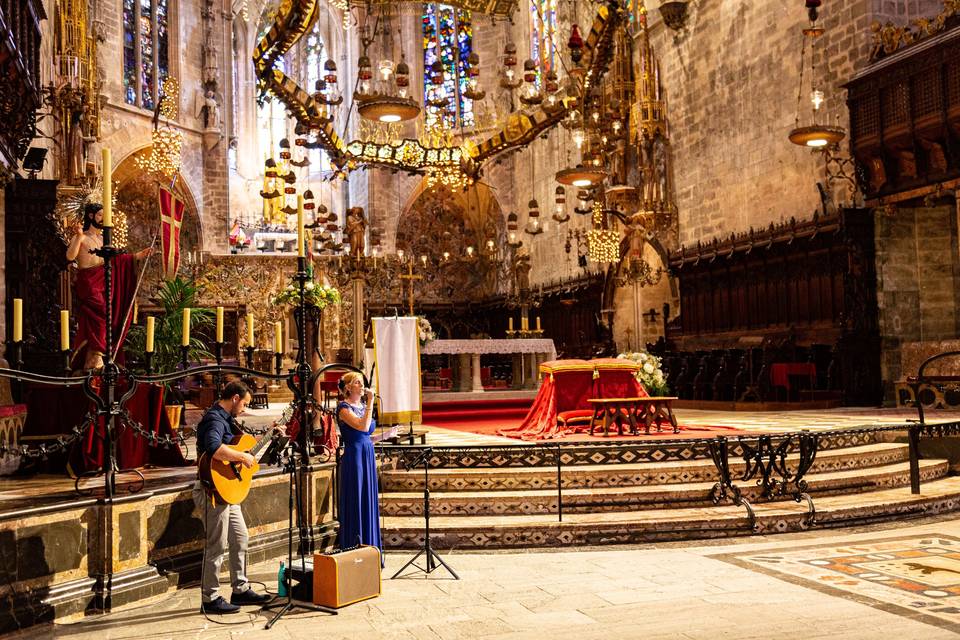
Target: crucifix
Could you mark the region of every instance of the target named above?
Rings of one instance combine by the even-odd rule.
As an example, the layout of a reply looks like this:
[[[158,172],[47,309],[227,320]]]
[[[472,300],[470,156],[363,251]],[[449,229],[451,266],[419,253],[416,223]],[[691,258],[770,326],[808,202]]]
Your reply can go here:
[[[414,275],[413,270],[413,262],[412,258],[408,263],[408,273],[399,275],[400,280],[405,280],[409,282],[408,287],[408,293],[409,315],[414,316],[414,288],[415,280],[423,279],[423,275]],[[401,297],[402,293],[403,284],[401,281]]]

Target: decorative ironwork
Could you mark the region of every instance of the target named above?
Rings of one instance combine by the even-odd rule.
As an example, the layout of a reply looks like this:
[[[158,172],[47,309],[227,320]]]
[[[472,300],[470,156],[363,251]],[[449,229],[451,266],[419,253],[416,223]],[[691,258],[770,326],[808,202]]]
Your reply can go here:
[[[720,477],[718,481],[711,490],[710,495],[712,501],[716,505],[725,500],[730,500],[735,506],[744,506],[748,514],[751,529],[755,531],[759,529],[754,511],[751,504],[742,497],[742,492],[732,481],[729,462],[728,438],[720,436],[710,441],[709,447],[711,457]]]

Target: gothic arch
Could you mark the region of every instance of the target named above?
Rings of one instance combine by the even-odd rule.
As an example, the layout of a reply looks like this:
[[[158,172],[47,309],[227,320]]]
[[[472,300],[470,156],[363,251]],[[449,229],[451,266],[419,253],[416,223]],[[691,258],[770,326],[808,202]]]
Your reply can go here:
[[[490,187],[481,182],[464,191],[460,190],[453,191],[444,186],[429,189],[424,178],[411,194],[398,221],[395,239],[396,248],[419,260],[422,255],[428,256],[427,280],[423,284],[423,298],[427,300],[476,299],[494,293],[497,283],[497,261],[486,258],[487,241],[492,240],[499,247],[504,224],[500,206]],[[467,247],[473,247],[473,255],[468,254]],[[450,255],[444,260],[444,252]]]
[[[126,214],[128,227],[128,249],[138,250],[149,245],[160,229],[160,216],[158,198],[158,189],[161,183],[151,174],[144,172],[137,164],[137,159],[150,153],[151,147],[147,146],[130,153],[114,168],[112,178],[116,196],[116,208]],[[203,246],[203,230],[195,197],[183,176],[179,176],[171,191],[185,203],[185,213],[180,237],[181,255],[186,255],[192,251],[199,251]],[[153,291],[152,283],[160,279],[161,262],[158,254],[152,258],[145,274],[144,291]],[[159,251],[160,243],[159,238],[156,246]]]

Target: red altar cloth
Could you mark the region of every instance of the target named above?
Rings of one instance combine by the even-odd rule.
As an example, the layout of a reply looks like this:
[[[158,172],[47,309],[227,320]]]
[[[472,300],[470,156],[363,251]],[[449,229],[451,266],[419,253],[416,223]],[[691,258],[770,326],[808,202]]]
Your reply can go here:
[[[93,410],[93,405],[79,387],[63,388],[35,384],[28,387],[26,395],[27,415],[22,436],[29,445],[31,439],[54,439],[58,436],[70,434],[74,426],[82,423],[87,412]],[[117,438],[117,465],[119,469],[137,468],[148,464],[160,466],[184,466],[188,464],[178,447],[153,446],[130,428],[121,425]],[[145,430],[161,436],[173,434],[164,407],[164,390],[162,386],[141,384],[126,406],[130,414]],[[103,457],[103,426],[102,422],[89,429],[73,447],[68,458],[68,471],[77,475],[100,468]],[[118,389],[117,398],[124,392]]]
[[[539,372],[544,379],[531,409],[517,428],[501,430],[499,434],[509,437],[518,437],[524,440],[538,440],[560,437],[571,433],[576,429],[566,429],[557,423],[557,415],[565,411],[578,410],[592,411],[589,398],[637,397],[649,395],[635,377],[640,365],[630,360],[611,358],[588,360],[558,360],[546,362],[540,365]]]

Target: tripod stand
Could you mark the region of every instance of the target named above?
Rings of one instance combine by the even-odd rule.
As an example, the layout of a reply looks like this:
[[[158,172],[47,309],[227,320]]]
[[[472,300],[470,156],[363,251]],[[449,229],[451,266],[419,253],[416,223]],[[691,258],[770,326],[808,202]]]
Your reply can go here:
[[[284,463],[284,470],[289,474],[288,529],[288,553],[287,566],[282,579],[286,587],[286,599],[277,601],[263,607],[262,610],[280,609],[269,622],[265,625],[265,629],[269,629],[285,614],[295,609],[326,612],[332,615],[338,615],[337,610],[293,599],[292,578],[293,568],[293,515],[295,504],[295,493],[297,504],[301,502],[299,478],[300,458],[293,445],[288,450],[286,459]],[[301,575],[306,575],[304,528],[302,509],[297,508],[297,523],[298,531]]]
[[[396,579],[404,570],[413,565],[428,575],[438,568],[438,563],[444,567],[458,581],[459,577],[453,569],[432,549],[430,533],[430,504],[429,477],[428,473],[432,448],[428,447],[423,449],[420,455],[410,466],[411,468],[422,464],[424,471],[424,506],[425,528],[424,542],[417,554],[398,570],[390,579]],[[426,556],[426,569],[414,564],[422,555]]]

